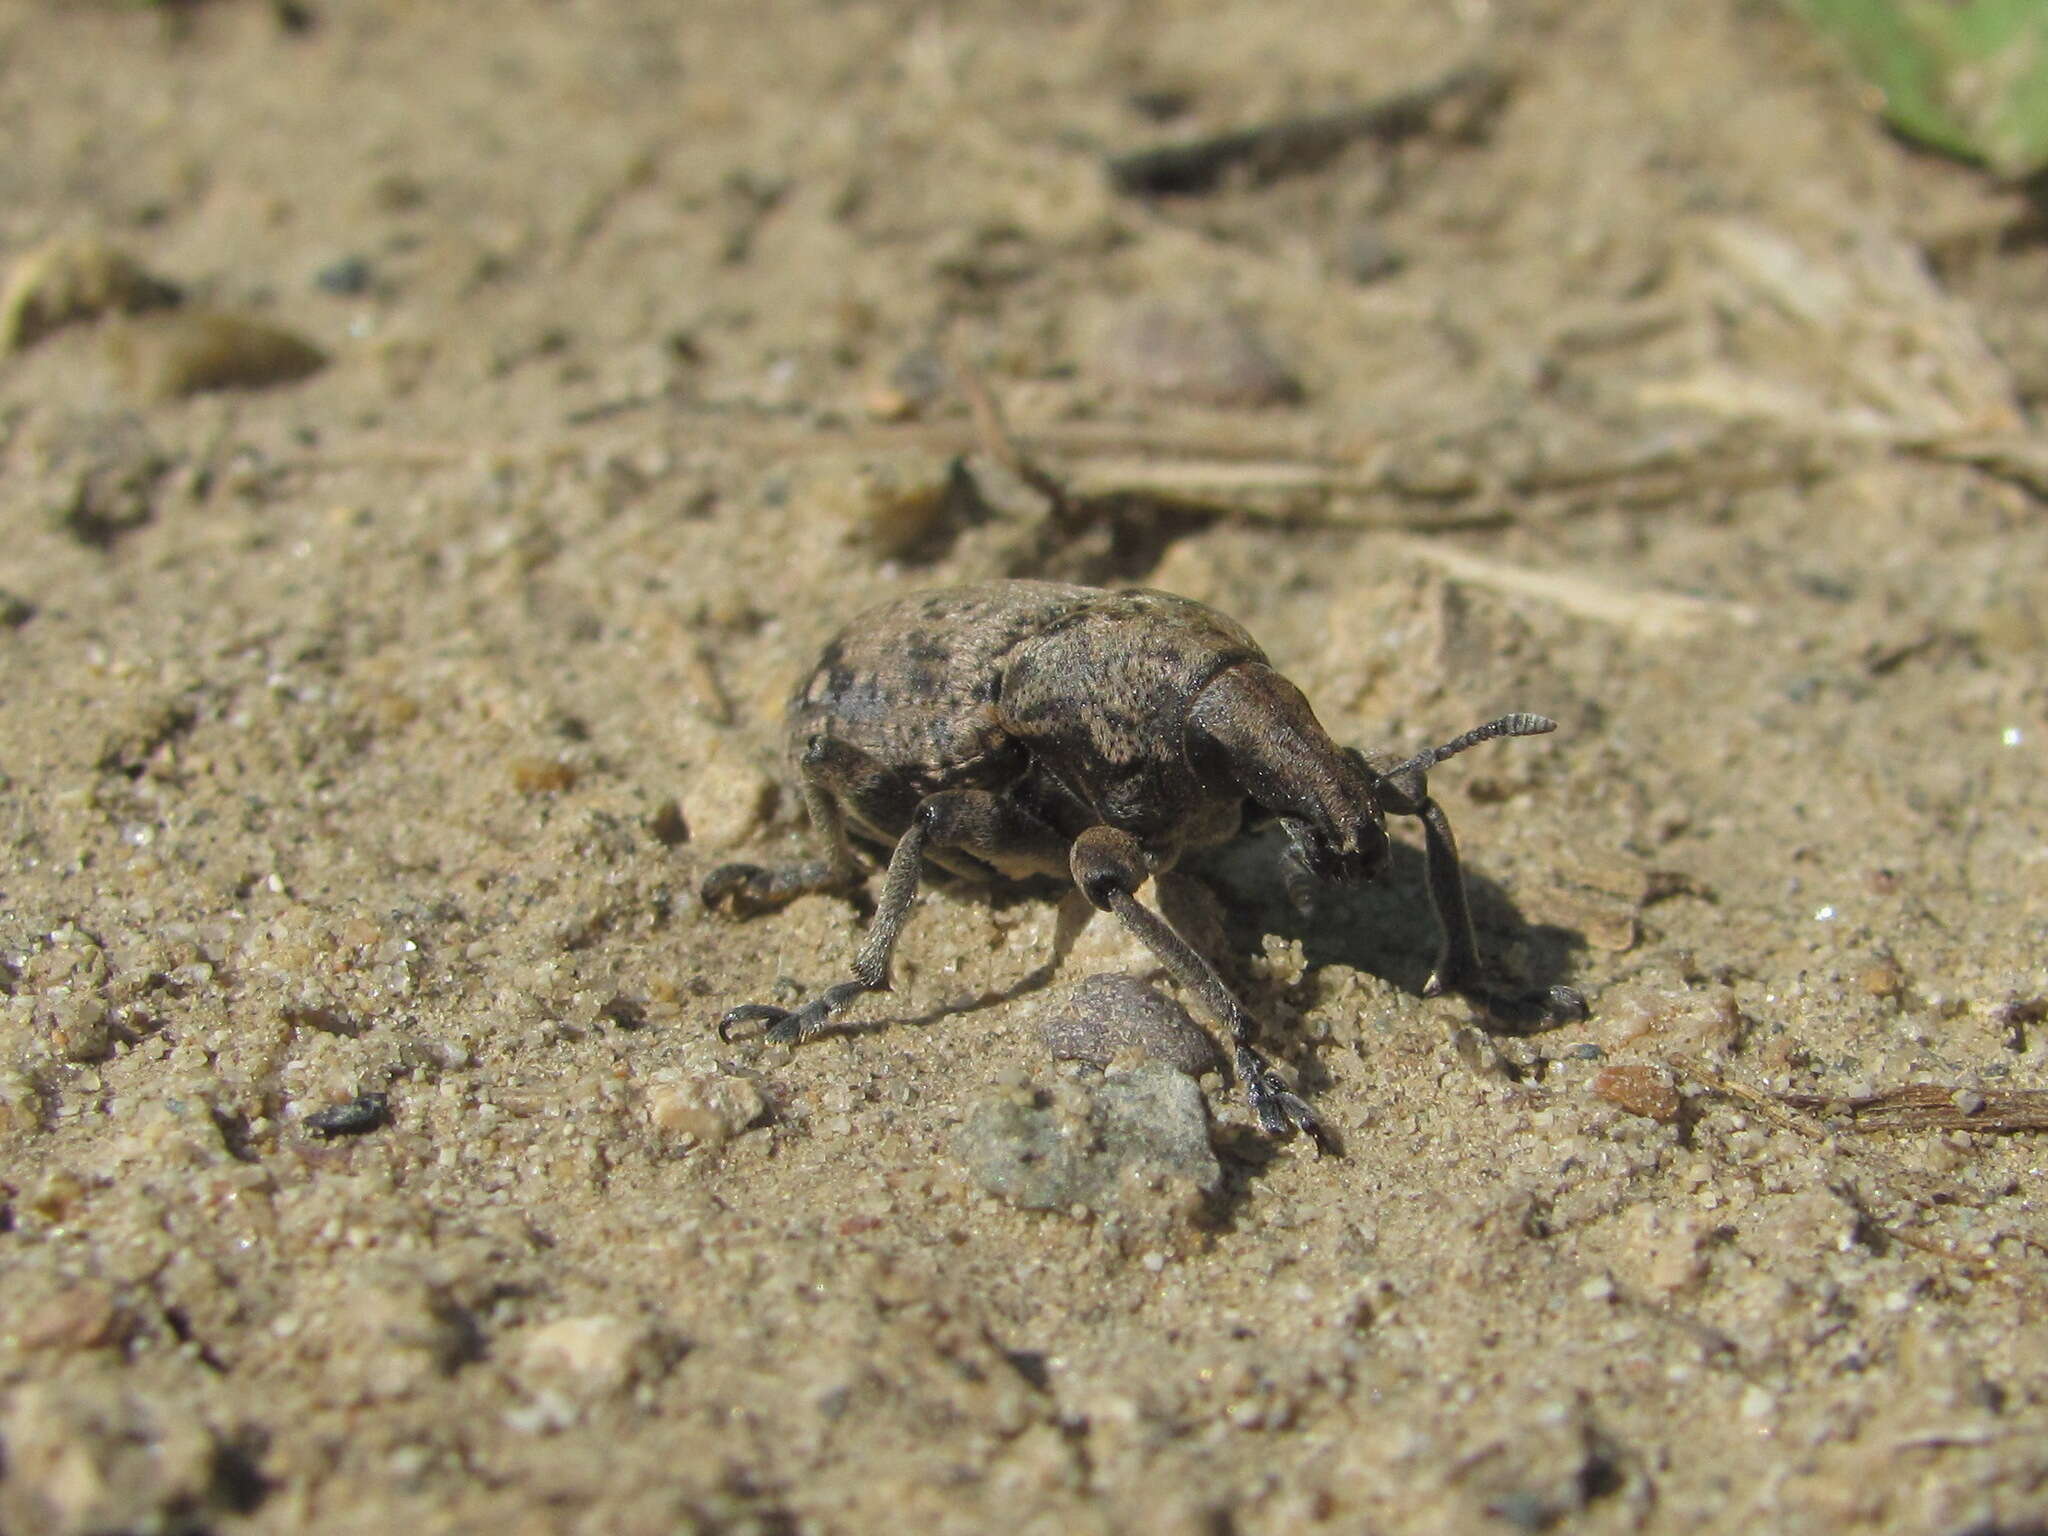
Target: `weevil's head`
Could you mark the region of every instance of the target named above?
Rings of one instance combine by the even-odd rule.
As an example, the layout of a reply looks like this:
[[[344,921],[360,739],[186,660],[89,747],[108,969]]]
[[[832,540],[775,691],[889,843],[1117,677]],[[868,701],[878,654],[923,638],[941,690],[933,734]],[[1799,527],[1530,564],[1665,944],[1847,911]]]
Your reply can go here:
[[[1289,863],[1318,880],[1348,884],[1373,878],[1386,866],[1389,848],[1378,778],[1358,752],[1338,747],[1323,729],[1299,689],[1265,663],[1240,662],[1215,675],[1196,696],[1189,710],[1188,745],[1190,762],[1207,785],[1233,787],[1282,825],[1290,841]]]

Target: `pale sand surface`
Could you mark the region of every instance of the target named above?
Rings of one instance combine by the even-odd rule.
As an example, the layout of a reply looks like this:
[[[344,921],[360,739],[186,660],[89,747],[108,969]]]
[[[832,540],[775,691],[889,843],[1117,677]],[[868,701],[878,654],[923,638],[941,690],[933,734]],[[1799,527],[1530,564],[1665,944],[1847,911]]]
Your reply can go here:
[[[303,32],[253,0],[167,7],[0,6],[0,259],[96,233],[209,309],[292,330],[330,359],[297,383],[164,399],[157,329],[75,322],[0,364],[0,1531],[835,1532],[2039,1531],[2048,1517],[2048,1368],[2039,1135],[1970,1129],[2046,1086],[2048,457],[2030,426],[2048,382],[2048,261],[2039,206],[1889,138],[1818,48],[1771,7],[1738,3],[314,4]],[[860,919],[824,897],[742,924],[706,913],[696,885],[725,859],[793,857],[806,839],[780,760],[780,703],[825,632],[879,595],[1002,574],[1077,575],[1184,591],[1245,621],[1343,740],[1410,750],[1507,708],[1556,716],[1558,734],[1479,749],[1437,776],[1470,864],[1483,943],[1507,971],[1586,992],[1587,1023],[1516,1037],[1419,993],[1432,942],[1412,851],[1386,886],[1292,914],[1264,838],[1207,862],[1188,909],[1345,1151],[1263,1143],[1228,1082],[1206,1078],[1221,1187],[1134,1175],[1049,1212],[985,1190],[965,1130],[1007,1103],[1085,1136],[1099,1082],[1047,1054],[1038,1018],[1088,974],[1143,966],[1097,923],[1049,979],[1054,905],[933,891],[861,1028],[790,1051],[713,1033],[720,1012],[843,976]],[[1469,123],[1159,203],[1117,192],[1110,154],[1407,90],[1475,60],[1503,73],[1504,99]],[[976,456],[993,515],[955,524],[920,500],[978,440],[949,344],[1048,468],[1109,498],[1057,537],[1031,494]],[[1877,1133],[1772,1096],[1843,1098],[1939,1083],[1952,1125]],[[307,1120],[375,1092],[387,1122],[325,1138]],[[1224,328],[1167,357],[1146,305]]]

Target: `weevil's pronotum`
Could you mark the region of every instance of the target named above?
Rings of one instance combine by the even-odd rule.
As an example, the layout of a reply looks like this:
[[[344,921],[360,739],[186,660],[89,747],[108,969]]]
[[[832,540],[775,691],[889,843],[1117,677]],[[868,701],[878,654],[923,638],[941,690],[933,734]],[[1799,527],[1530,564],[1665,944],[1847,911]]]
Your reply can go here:
[[[1196,601],[1168,594],[1017,580],[915,593],[868,610],[829,643],[787,710],[789,753],[825,858],[779,869],[727,864],[705,880],[705,904],[744,914],[771,909],[808,892],[852,892],[864,877],[855,842],[887,851],[885,886],[849,979],[794,1010],[753,1003],[730,1011],[719,1028],[758,1021],[773,1039],[795,1042],[817,1030],[865,992],[888,989],[890,959],[927,862],[976,880],[1070,877],[1095,907],[1113,913],[1230,1035],[1237,1073],[1261,1127],[1276,1136],[1297,1127],[1324,1141],[1317,1118],[1254,1048],[1255,1023],[1209,962],[1135,894],[1149,876],[1172,867],[1185,850],[1231,839],[1250,815],[1275,818],[1288,836],[1289,890],[1304,894],[1308,878],[1350,883],[1375,877],[1388,863],[1387,814],[1416,817],[1423,825],[1429,890],[1442,938],[1426,994],[1477,989],[1480,967],[1459,862],[1448,821],[1425,787],[1428,769],[1491,738],[1551,732],[1555,722],[1533,714],[1509,714],[1382,770],[1330,739],[1305,700],[1238,623]],[[1583,1006],[1559,988],[1559,1007]]]

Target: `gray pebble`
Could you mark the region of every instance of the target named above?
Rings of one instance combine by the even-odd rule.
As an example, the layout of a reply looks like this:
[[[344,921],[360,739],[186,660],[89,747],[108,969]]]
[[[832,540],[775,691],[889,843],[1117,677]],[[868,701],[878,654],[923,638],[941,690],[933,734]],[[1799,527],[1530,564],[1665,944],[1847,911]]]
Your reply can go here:
[[[1178,1003],[1129,975],[1111,973],[1088,976],[1066,999],[1048,1006],[1040,1015],[1038,1029],[1047,1048],[1055,1059],[1078,1060],[1105,1068],[1119,1057],[1134,1053],[1194,1077],[1221,1065],[1215,1042]]]
[[[66,991],[45,1000],[49,1038],[64,1060],[86,1064],[101,1061],[113,1053],[116,1036],[114,1021],[104,1000],[93,994],[76,994]]]
[[[1345,231],[1341,239],[1339,262],[1344,275],[1353,283],[1363,286],[1378,282],[1399,273],[1405,265],[1405,259],[1372,225],[1358,224]]]
[[[340,296],[354,296],[363,294],[370,289],[374,275],[369,259],[359,254],[347,254],[321,267],[314,275],[315,284],[326,292]]]
[[[304,1123],[309,1132],[328,1138],[361,1135],[379,1128],[388,1122],[390,1116],[388,1095],[381,1092],[366,1092],[347,1102],[306,1115]]]
[[[1050,1094],[1008,1093],[982,1101],[971,1110],[955,1144],[959,1158],[982,1188],[1024,1209],[1108,1208],[1163,1178],[1180,1181],[1205,1195],[1220,1188],[1222,1170],[1210,1147],[1206,1106],[1193,1079],[1169,1067],[1150,1063],[1085,1086],[1064,1084]]]
[[[1520,1530],[1538,1532],[1547,1530],[1557,1523],[1562,1513],[1538,1494],[1524,1490],[1516,1490],[1503,1495],[1487,1506],[1488,1513]]]
[[[888,383],[914,414],[934,408],[959,389],[941,351],[932,346],[921,346],[904,353],[889,372]]]
[[[1149,395],[1217,408],[1254,408],[1298,402],[1303,395],[1300,383],[1275,357],[1248,321],[1216,309],[1180,309],[1149,301],[1123,312],[1109,324],[1098,352],[1098,368],[1109,383]]]

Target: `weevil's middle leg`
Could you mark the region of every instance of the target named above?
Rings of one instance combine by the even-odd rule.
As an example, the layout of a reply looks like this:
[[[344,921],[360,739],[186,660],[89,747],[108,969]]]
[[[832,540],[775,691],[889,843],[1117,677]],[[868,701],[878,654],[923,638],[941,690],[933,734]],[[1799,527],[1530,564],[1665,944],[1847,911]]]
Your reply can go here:
[[[922,877],[926,851],[956,849],[992,862],[1056,867],[1064,858],[1064,842],[1055,831],[1006,799],[987,791],[961,789],[938,792],[921,802],[891,855],[877,909],[854,962],[852,979],[829,988],[803,1007],[792,1011],[765,1004],[744,1005],[729,1011],[719,1023],[721,1038],[739,1023],[760,1022],[771,1040],[792,1044],[819,1030],[860,996],[870,991],[889,990],[889,963]]]
[[[1206,1012],[1229,1031],[1236,1071],[1260,1126],[1270,1136],[1284,1136],[1296,1127],[1310,1136],[1320,1151],[1329,1150],[1329,1136],[1305,1101],[1292,1091],[1250,1043],[1257,1029],[1254,1020],[1211,965],[1166,920],[1137,900],[1135,893],[1150,873],[1137,839],[1118,829],[1100,825],[1083,832],[1073,845],[1070,867],[1076,882],[1093,906],[1111,912],[1156,956],[1176,982],[1197,998]]]

